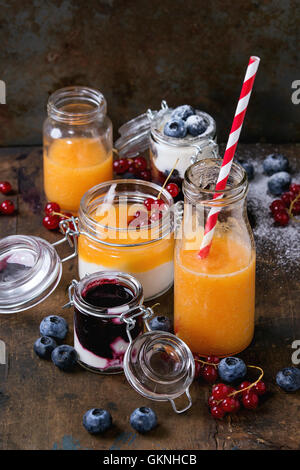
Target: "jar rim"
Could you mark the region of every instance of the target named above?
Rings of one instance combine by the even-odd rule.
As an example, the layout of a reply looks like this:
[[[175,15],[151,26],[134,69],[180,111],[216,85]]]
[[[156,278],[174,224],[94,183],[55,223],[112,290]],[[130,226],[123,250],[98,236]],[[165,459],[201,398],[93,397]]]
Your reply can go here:
[[[187,169],[185,173],[183,185],[183,191],[186,197],[191,200],[195,199],[197,202],[213,206],[228,205],[243,199],[246,195],[248,190],[248,180],[246,170],[238,163],[233,161],[228,181],[233,177],[233,173],[237,177],[237,181],[231,183],[231,187],[227,187],[223,190],[216,190],[214,186],[213,188],[198,187],[192,179],[192,173],[198,169],[200,173],[203,168],[203,172],[207,171],[214,166],[217,171],[215,182],[216,182],[223,160],[222,158],[210,158],[208,159],[202,159],[196,162]],[[215,195],[219,196],[216,199]]]
[[[144,297],[142,285],[136,278],[129,274],[118,271],[100,271],[85,276],[80,281],[75,284],[73,299],[73,303],[74,307],[79,309],[81,313],[107,319],[119,318],[124,311],[124,307],[128,307],[128,310],[143,304]],[[115,280],[120,281],[119,283],[129,288],[133,295],[133,298],[128,302],[116,307],[109,308],[109,313],[108,311],[108,307],[99,307],[92,305],[85,301],[82,295],[83,290],[91,283],[92,283],[98,280]],[[116,313],[113,313],[114,309]],[[120,310],[120,312],[116,311]]]
[[[99,90],[84,86],[69,86],[57,90],[49,96],[47,107],[48,115],[55,120],[62,122],[76,124],[86,124],[106,114],[107,104],[103,95]],[[86,109],[79,111],[71,111],[70,109],[66,109],[67,106],[75,103],[86,104]]]
[[[122,248],[141,246],[156,242],[172,233],[174,227],[172,213],[174,205],[174,200],[168,191],[160,186],[154,183],[136,179],[116,179],[96,185],[86,192],[82,198],[80,203],[79,214],[80,233],[98,242],[111,247]],[[88,208],[88,204],[94,200],[98,193],[107,188],[107,192],[113,184],[124,186],[124,187],[132,185],[134,192],[137,197],[142,197],[142,191],[136,192],[136,185],[154,190],[158,194],[160,193],[167,205],[167,210],[161,219],[152,224],[152,228],[157,231],[158,236],[154,236],[153,239],[125,244],[115,243],[99,238],[95,239],[96,234],[97,236],[97,229],[102,229],[113,230],[118,233],[127,232],[136,232],[136,228],[127,227],[125,228],[112,227],[102,224],[91,217]],[[145,229],[149,230],[150,225],[146,225]],[[149,193],[146,197],[152,197]],[[89,232],[84,231],[87,228]]]

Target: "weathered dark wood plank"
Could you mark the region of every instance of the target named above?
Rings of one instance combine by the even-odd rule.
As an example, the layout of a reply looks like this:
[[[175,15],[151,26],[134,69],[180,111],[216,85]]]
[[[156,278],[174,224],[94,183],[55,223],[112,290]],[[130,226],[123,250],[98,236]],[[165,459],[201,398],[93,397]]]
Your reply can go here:
[[[72,310],[60,310],[66,302],[66,290],[71,280],[78,275],[75,261],[65,264],[63,278],[56,292],[42,304],[26,312],[10,316],[0,316],[0,338],[7,344],[9,352],[9,373],[5,383],[0,383],[0,449],[196,449],[296,449],[300,447],[299,413],[300,393],[287,395],[277,389],[273,381],[277,370],[291,363],[291,341],[300,338],[300,298],[299,267],[289,272],[277,266],[276,259],[258,250],[257,288],[256,305],[257,324],[254,342],[243,354],[246,362],[264,367],[270,394],[257,412],[242,411],[236,416],[228,417],[222,422],[216,422],[210,417],[206,405],[209,389],[207,385],[195,383],[191,391],[194,403],[192,409],[182,416],[176,416],[167,403],[158,404],[142,398],[131,389],[124,376],[98,376],[80,369],[72,374],[62,373],[49,362],[40,360],[35,355],[32,348],[38,333],[40,320],[51,313],[62,314],[67,319],[72,330]],[[45,230],[41,224],[43,204],[41,152],[39,148],[0,149],[0,169],[1,179],[10,179],[16,192],[12,197],[18,205],[17,216],[0,218],[0,237],[15,233],[32,234],[54,241],[59,236]],[[83,413],[92,406],[104,407],[111,410],[115,425],[104,437],[91,437],[81,425]],[[132,409],[147,403],[154,408],[159,418],[159,427],[147,436],[137,435],[131,428],[128,421]],[[270,145],[239,145],[239,153],[260,159],[275,148]],[[300,168],[299,147],[295,145],[276,146],[291,159],[294,167]],[[172,291],[160,299],[160,311],[171,315],[173,308]],[[72,331],[68,335],[67,342],[72,345]]]

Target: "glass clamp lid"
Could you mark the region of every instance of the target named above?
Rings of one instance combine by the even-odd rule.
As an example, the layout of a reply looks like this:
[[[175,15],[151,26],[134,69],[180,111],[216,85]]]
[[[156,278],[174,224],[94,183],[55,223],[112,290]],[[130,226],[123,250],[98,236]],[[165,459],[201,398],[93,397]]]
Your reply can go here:
[[[192,404],[189,388],[194,379],[195,369],[195,365],[193,356],[187,345],[180,339],[173,334],[161,331],[149,331],[130,342],[124,357],[124,371],[127,379],[130,384],[138,393],[147,398],[156,401],[170,401],[175,412],[182,413],[190,408]],[[185,393],[188,399],[188,403],[185,408],[178,410],[174,400]]]
[[[0,240],[0,313],[5,314],[10,314],[26,310],[38,304],[49,296],[59,283],[62,273],[62,262],[54,247],[47,241],[35,236],[13,235]]]

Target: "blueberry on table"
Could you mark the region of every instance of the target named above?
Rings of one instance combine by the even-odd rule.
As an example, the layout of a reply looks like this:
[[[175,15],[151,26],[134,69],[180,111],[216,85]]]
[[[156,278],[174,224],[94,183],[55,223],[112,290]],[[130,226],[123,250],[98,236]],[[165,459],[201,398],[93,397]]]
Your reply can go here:
[[[203,134],[207,128],[207,124],[203,118],[197,115],[193,115],[188,117],[186,121],[187,129],[188,133],[193,136],[197,136]]]
[[[150,325],[151,330],[156,330],[160,331],[171,332],[172,330],[171,322],[169,318],[165,316],[155,316],[149,323],[149,327]]]
[[[130,417],[130,423],[133,428],[138,432],[143,434],[149,432],[157,426],[157,417],[155,413],[151,408],[147,407],[141,407],[134,410]]]
[[[45,336],[49,336],[54,338],[57,339],[62,340],[66,337],[68,330],[68,325],[65,319],[59,316],[54,315],[50,315],[52,316],[45,317],[42,321],[40,325],[40,331],[41,335]]]
[[[265,173],[269,176],[282,171],[288,171],[289,166],[289,162],[287,158],[283,155],[274,153],[267,156],[263,162],[263,168]]]
[[[243,360],[239,358],[235,357],[226,357],[221,360],[219,364],[218,369],[219,375],[221,379],[229,383],[236,381],[236,380],[244,378],[247,372],[247,367]]]
[[[276,173],[272,175],[268,181],[268,188],[271,194],[275,195],[276,196],[280,195],[285,191],[287,191],[291,182],[291,177],[288,172],[283,171],[282,172]]]
[[[181,119],[174,118],[167,122],[164,127],[164,134],[170,137],[180,138],[184,138],[186,136],[187,132],[187,127],[185,122]]]
[[[254,168],[252,163],[248,161],[242,160],[244,159],[239,159],[238,162],[244,169],[246,171],[247,175],[249,181],[253,180],[254,176]]]
[[[192,106],[188,105],[183,105],[179,106],[172,111],[171,118],[186,120],[187,120],[188,117],[192,115],[195,115],[195,111]]]
[[[53,338],[47,336],[43,336],[39,338],[38,338],[34,344],[34,350],[37,355],[41,358],[46,359],[50,359],[52,351],[57,347],[57,343],[56,342]]]
[[[84,414],[83,419],[83,425],[88,432],[92,434],[99,434],[104,432],[109,429],[112,425],[112,418],[110,413],[106,410],[97,408],[94,408],[89,410]]]
[[[277,373],[276,378],[276,382],[279,387],[288,392],[292,392],[296,391],[300,389],[300,369],[299,369],[295,367],[289,367],[283,369]]]
[[[57,347],[52,351],[51,358],[54,364],[60,369],[67,372],[73,370],[77,362],[77,354],[74,348],[68,345],[61,345]]]

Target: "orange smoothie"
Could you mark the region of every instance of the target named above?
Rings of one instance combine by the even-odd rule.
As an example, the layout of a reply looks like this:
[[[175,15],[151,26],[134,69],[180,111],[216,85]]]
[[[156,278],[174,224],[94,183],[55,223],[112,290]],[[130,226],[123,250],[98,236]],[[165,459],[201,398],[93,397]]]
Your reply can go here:
[[[113,175],[112,163],[113,161],[112,152],[107,152],[99,139],[75,137],[77,138],[63,138],[52,141],[50,145],[44,144],[44,189],[48,200],[57,202],[63,210],[77,213],[82,195],[89,189],[95,185],[112,179]]]
[[[175,326],[176,335],[186,342],[192,351],[201,355],[213,354],[221,357],[236,354],[246,348],[252,341],[254,330],[255,290],[255,253],[242,243],[225,235],[215,236],[208,257],[202,260],[198,256],[198,250],[184,250],[184,245],[177,247],[175,258],[174,288],[175,294],[174,306]]]

